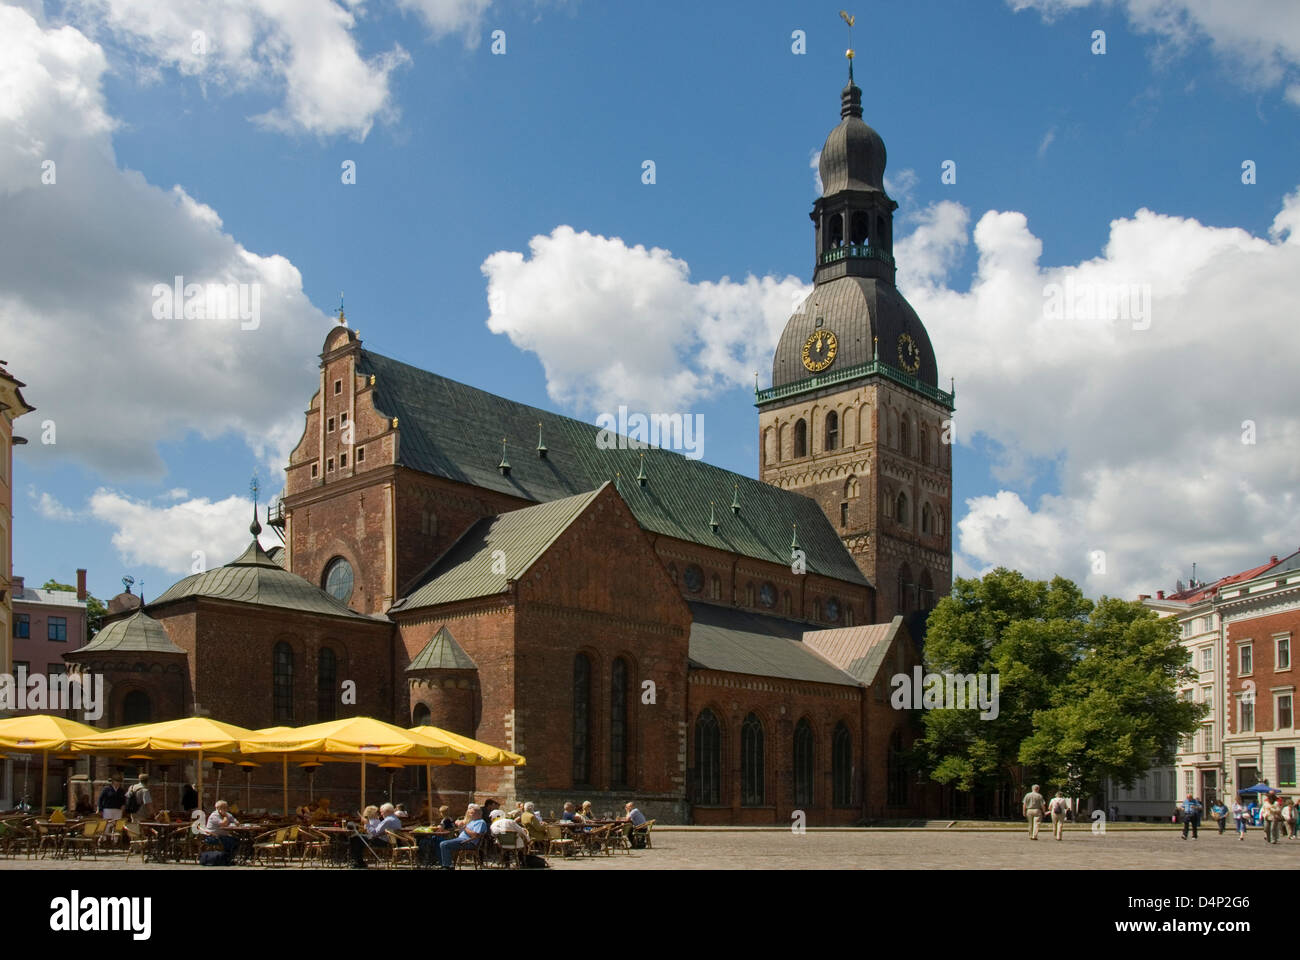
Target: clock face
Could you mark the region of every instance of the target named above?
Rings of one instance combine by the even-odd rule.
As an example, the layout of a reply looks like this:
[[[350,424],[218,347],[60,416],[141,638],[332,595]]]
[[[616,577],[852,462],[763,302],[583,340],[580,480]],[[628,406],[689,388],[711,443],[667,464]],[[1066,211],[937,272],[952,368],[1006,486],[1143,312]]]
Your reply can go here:
[[[828,330],[816,330],[805,343],[802,350],[802,362],[808,370],[814,372],[819,372],[829,367],[835,358],[838,344],[835,334]]]
[[[921,357],[919,348],[911,336],[903,332],[898,338],[898,355],[900,368],[911,374],[916,374],[919,369]]]

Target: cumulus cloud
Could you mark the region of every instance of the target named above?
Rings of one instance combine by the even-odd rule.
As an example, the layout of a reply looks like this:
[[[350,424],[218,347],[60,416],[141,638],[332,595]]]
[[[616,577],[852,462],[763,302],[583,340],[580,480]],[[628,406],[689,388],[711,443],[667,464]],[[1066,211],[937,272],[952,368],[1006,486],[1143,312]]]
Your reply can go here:
[[[131,566],[149,565],[180,576],[196,572],[196,564],[209,569],[225,564],[243,552],[250,540],[251,507],[248,499],[232,496],[215,502],[201,497],[159,506],[148,500],[136,499],[102,487],[91,496],[88,506],[90,517],[114,527],[112,542],[123,562]],[[266,530],[260,539],[264,548],[279,545],[274,535]]]
[[[499,251],[486,258],[481,269],[488,282],[489,330],[506,335],[517,348],[535,353],[545,368],[550,396],[559,403],[589,412],[613,411],[621,404],[644,411],[677,411],[715,390],[752,383],[753,371],[766,367],[784,324],[811,287],[794,277],[746,277],[743,281],[691,282],[688,265],[661,248],[629,247],[623,241],[561,227],[530,240],[530,257],[515,251]]]
[[[18,456],[34,464],[73,461],[111,478],[160,477],[165,470],[157,446],[195,432],[210,439],[231,432],[245,439],[256,455],[278,471],[302,427],[300,408],[315,380],[311,356],[331,321],[305,299],[300,272],[284,257],[252,253],[223,231],[219,214],[178,187],[166,191],[117,166],[108,132],[112,127],[99,82],[107,66],[101,49],[70,26],[47,30],[25,11],[0,6],[0,33],[15,56],[0,57],[0,224],[0,343],[12,345],[10,360],[40,418],[54,421],[56,443],[20,446]],[[257,326],[232,312],[224,319],[158,318],[156,288],[171,287],[179,275],[188,284],[235,284],[260,301]],[[47,160],[53,183],[41,182]]]
[[[1155,54],[1163,60],[1185,55],[1195,43],[1206,38],[1223,68],[1246,88],[1272,88],[1289,81],[1286,98],[1300,105],[1296,81],[1300,66],[1300,11],[1293,0],[1236,0],[1231,4],[1218,0],[1006,0],[1013,11],[1036,10],[1048,21],[1062,14],[1083,8],[1122,6],[1132,27],[1139,33],[1154,36],[1159,43]]]
[[[276,130],[364,139],[376,120],[393,117],[390,76],[411,58],[400,45],[368,58],[361,54],[353,30],[364,7],[351,0],[76,0],[70,5],[78,26],[94,38],[120,45],[142,76],[158,79],[166,69],[196,79],[208,90],[282,89],[284,102],[254,119]]]
[[[1300,196],[1300,189],[1286,197],[1267,239],[1143,209],[1113,223],[1102,255],[1074,266],[1041,266],[1042,245],[1021,213],[989,211],[973,227],[978,264],[968,292],[951,290],[946,278],[963,244],[965,210],[941,203],[922,212],[919,229],[899,242],[900,286],[926,323],[938,350],[943,374],[956,375],[958,439],[983,435],[1000,455],[995,474],[1013,489],[969,500],[958,524],[959,570],[978,571],[1005,564],[1042,577],[1060,572],[1087,584],[1091,592],[1127,595],[1169,586],[1196,561],[1203,576],[1229,574],[1300,546],[1300,519],[1294,492],[1300,480],[1300,413],[1295,410],[1294,374],[1300,358],[1290,307],[1300,266]],[[1055,474],[1059,492],[1034,499],[1024,491]]]
[[[460,33],[464,35],[466,46],[473,47],[478,44],[485,14],[492,4],[492,0],[396,0],[400,9],[417,14],[428,27],[435,37],[447,34]]]

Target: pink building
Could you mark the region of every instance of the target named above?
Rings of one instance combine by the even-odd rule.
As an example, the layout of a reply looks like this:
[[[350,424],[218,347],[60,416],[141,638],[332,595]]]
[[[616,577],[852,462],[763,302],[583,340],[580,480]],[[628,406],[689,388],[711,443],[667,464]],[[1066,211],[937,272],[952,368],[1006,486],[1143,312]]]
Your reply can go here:
[[[39,673],[48,676],[64,673],[66,668],[63,658],[66,653],[79,648],[87,642],[86,570],[80,568],[77,572],[77,587],[75,591],[48,590],[25,587],[24,577],[13,577],[13,608],[12,651],[14,674],[22,665],[29,675]],[[42,711],[17,711],[27,713]]]

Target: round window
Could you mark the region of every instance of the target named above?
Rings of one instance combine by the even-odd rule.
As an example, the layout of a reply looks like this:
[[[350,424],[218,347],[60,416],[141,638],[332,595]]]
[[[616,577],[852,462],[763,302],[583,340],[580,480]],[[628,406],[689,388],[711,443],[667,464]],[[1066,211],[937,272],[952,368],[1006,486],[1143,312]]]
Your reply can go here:
[[[832,598],[827,600],[825,610],[826,620],[830,622],[834,622],[838,621],[840,613],[839,603],[836,599]]]
[[[760,589],[759,596],[760,601],[763,606],[770,608],[775,606],[777,595],[775,587],[770,583],[764,583]]]
[[[683,580],[684,584],[689,591],[693,593],[697,593],[702,589],[703,583],[703,572],[699,566],[693,564],[686,567],[683,572]]]
[[[350,564],[346,559],[340,557],[334,559],[327,567],[324,580],[325,590],[337,599],[345,603],[349,601],[353,589],[354,579],[353,570]]]

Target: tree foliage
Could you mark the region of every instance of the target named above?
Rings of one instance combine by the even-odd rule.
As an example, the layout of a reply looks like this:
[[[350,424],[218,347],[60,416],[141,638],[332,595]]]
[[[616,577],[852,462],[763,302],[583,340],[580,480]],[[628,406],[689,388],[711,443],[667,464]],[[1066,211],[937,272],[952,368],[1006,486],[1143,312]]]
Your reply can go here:
[[[87,614],[88,638],[93,636],[99,631],[103,619],[107,612],[107,606],[101,601],[87,592]],[[75,592],[77,588],[74,586],[60,583],[51,578],[45,582],[41,589],[46,590],[51,590]]]

